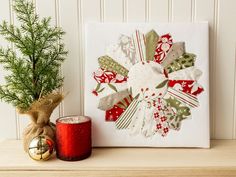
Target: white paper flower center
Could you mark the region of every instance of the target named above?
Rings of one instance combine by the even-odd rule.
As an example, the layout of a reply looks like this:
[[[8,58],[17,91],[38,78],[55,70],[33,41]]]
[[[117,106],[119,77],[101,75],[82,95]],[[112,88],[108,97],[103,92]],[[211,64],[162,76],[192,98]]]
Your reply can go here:
[[[165,76],[163,67],[159,64],[155,62],[151,61],[149,62],[140,62],[136,64],[129,70],[127,83],[128,87],[132,89],[132,96],[134,97],[138,94],[140,94],[139,99],[147,99],[145,100],[152,99],[158,97],[163,97],[165,94],[167,90],[167,84],[160,88],[155,88],[161,83],[163,83],[163,81],[167,80],[166,76]]]

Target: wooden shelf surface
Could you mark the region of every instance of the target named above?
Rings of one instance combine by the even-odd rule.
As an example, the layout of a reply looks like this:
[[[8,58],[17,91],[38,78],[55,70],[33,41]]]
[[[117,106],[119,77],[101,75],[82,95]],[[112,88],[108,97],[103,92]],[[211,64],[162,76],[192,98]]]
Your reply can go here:
[[[82,161],[68,162],[59,160],[55,157],[48,161],[42,162],[34,161],[28,157],[28,154],[23,151],[22,141],[16,140],[8,140],[0,143],[0,177],[10,177],[14,176],[21,177],[27,177],[31,175],[38,177],[39,176],[61,176],[65,177],[84,176],[94,177],[107,176],[164,176],[176,177],[189,176],[236,176],[236,140],[215,140],[211,141],[211,149],[185,148],[94,148],[91,157]]]

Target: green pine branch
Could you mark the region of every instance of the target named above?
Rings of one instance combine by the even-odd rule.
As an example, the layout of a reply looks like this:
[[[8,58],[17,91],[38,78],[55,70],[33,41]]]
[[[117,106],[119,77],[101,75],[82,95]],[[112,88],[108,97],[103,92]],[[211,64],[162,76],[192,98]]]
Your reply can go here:
[[[60,68],[61,64],[65,59],[67,52],[62,41],[62,36],[66,33],[60,28],[50,26],[50,17],[41,19],[35,13],[35,8],[32,2],[25,0],[15,0],[15,4],[13,7],[16,13],[17,18],[20,22],[20,26],[14,26],[5,21],[4,20],[0,26],[0,34],[8,41],[14,45],[15,49],[7,48],[0,47],[0,62],[10,74],[5,77],[6,83],[4,86],[0,86],[0,99],[17,107],[18,109],[26,111],[34,101],[39,99],[40,97],[44,96],[61,87],[63,83],[63,77],[60,76]]]

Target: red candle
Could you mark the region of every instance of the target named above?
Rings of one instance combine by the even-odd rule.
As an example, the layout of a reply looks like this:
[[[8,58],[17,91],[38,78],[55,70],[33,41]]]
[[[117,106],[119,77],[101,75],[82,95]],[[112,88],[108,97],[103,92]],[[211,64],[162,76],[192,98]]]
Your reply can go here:
[[[67,117],[62,117],[56,120],[56,149],[57,157],[62,160],[71,161],[81,160],[86,158],[90,156],[92,151],[91,144],[91,120],[89,117],[83,116],[65,116]]]

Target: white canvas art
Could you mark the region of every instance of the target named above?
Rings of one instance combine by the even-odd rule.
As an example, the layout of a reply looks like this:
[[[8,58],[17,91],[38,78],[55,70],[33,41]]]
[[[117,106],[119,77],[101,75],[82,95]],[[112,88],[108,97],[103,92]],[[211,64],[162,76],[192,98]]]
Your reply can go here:
[[[208,34],[208,22],[200,23],[90,23],[86,25],[85,70],[85,115],[92,117],[92,134],[93,146],[99,146],[108,147],[112,146],[119,147],[198,147],[209,148],[209,81]]]

